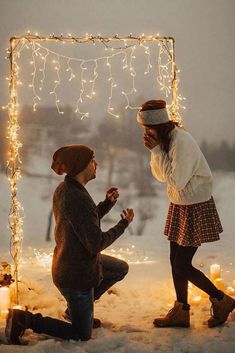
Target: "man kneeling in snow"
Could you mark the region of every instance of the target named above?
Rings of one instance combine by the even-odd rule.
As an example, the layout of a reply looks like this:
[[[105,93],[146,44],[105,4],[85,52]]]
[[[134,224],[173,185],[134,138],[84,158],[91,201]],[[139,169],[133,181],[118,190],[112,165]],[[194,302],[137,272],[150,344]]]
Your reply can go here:
[[[102,232],[100,225],[100,219],[109,212],[116,202],[119,196],[117,187],[112,187],[107,191],[105,200],[96,206],[85,187],[86,183],[95,178],[97,165],[92,149],[85,145],[70,145],[62,147],[56,151],[53,157],[52,168],[58,175],[66,174],[64,181],[58,185],[54,193],[53,202],[53,210],[55,218],[55,236],[56,246],[54,250],[52,269],[52,275],[54,283],[66,300],[68,308],[66,314],[71,323],[47,317],[43,317],[40,313],[34,314],[30,312],[17,309],[10,309],[7,319],[6,336],[9,343],[20,344],[20,338],[28,327],[37,333],[42,333],[68,340],[90,340],[93,327],[98,327],[102,324],[99,319],[93,319],[93,303],[116,282],[122,280],[128,272],[128,264],[121,260],[99,253],[109,246],[121,235],[132,220],[134,216],[133,210],[128,208],[122,212],[120,221],[106,232]]]

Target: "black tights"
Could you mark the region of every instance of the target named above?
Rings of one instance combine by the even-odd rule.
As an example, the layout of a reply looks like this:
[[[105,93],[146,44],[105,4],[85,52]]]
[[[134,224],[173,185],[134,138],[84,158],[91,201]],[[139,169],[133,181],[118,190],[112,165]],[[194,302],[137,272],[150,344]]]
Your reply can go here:
[[[207,277],[200,271],[192,266],[192,260],[198,248],[196,247],[189,247],[181,246],[176,243],[171,241],[170,244],[170,261],[171,263],[173,280],[176,293],[177,301],[182,303],[187,304],[188,290],[188,281],[189,281],[202,290],[207,293],[210,297],[219,299],[221,297],[221,293]]]

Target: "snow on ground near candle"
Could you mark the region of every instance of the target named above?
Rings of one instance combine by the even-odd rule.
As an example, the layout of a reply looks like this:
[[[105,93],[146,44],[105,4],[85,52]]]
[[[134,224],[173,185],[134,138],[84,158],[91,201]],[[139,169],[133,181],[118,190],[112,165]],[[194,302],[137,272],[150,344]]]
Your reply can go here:
[[[154,352],[167,353],[171,352],[178,353],[182,352],[197,353],[230,353],[235,351],[235,312],[230,316],[229,320],[224,326],[210,330],[204,323],[210,316],[210,307],[208,299],[203,296],[199,304],[193,304],[192,297],[202,294],[194,289],[191,297],[191,329],[161,329],[153,328],[152,321],[158,315],[164,314],[174,302],[174,293],[170,276],[170,269],[168,259],[168,243],[162,234],[168,203],[162,188],[156,201],[156,217],[148,223],[143,236],[130,236],[128,232],[110,247],[109,251],[115,250],[113,256],[121,253],[129,259],[138,261],[130,261],[130,271],[125,280],[116,285],[112,294],[105,294],[95,305],[95,316],[100,318],[103,323],[103,328],[94,330],[93,339],[88,342],[64,342],[35,334],[28,330],[24,336],[29,345],[19,347],[1,344],[0,353],[16,353],[20,352],[39,353],[49,352],[64,353],[150,353]],[[27,231],[21,272],[22,276],[21,290],[23,295],[21,304],[28,305],[30,310],[54,317],[61,318],[65,308],[65,303],[52,283],[49,268],[49,255],[52,250],[53,246],[48,249],[48,245],[42,240],[45,230],[42,220],[47,217],[47,204],[41,196],[46,184],[40,183],[33,189],[28,190],[33,181],[23,178],[21,182],[26,214],[25,222]],[[235,279],[234,245],[235,227],[234,209],[235,191],[235,175],[231,173],[216,173],[214,195],[219,213],[224,227],[224,231],[219,242],[207,244],[201,247],[195,257],[194,264],[209,275],[211,264],[216,263],[221,265],[221,277],[230,287]],[[90,182],[89,188],[96,201],[102,199],[103,194],[96,194],[97,186],[96,182]],[[0,210],[1,219],[6,218],[7,191],[3,189],[3,196],[6,201]],[[4,343],[4,320],[0,320],[0,341]],[[27,207],[39,216],[33,219],[28,215]],[[0,176],[3,183],[7,187],[4,176]],[[32,250],[37,246],[38,256]],[[139,264],[147,257],[149,262]],[[124,191],[120,189],[120,199]],[[5,258],[3,251],[0,256]],[[97,175],[97,184],[100,179]],[[110,227],[109,223],[104,227]],[[8,244],[5,238],[4,244]]]

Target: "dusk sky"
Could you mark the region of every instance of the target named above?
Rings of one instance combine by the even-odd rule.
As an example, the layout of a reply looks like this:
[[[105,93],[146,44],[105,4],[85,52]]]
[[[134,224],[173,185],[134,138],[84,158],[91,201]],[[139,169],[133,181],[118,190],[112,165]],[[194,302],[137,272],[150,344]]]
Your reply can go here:
[[[186,98],[186,110],[182,113],[185,125],[199,142],[203,140],[215,143],[222,140],[226,140],[231,144],[235,143],[235,96],[234,92],[235,76],[234,64],[235,46],[235,1],[231,0],[109,0],[40,0],[0,0],[0,34],[0,81],[1,87],[0,104],[5,105],[8,99],[7,85],[5,79],[8,73],[9,65],[5,59],[9,38],[14,35],[18,35],[26,33],[28,29],[33,33],[37,32],[43,35],[69,33],[80,36],[86,33],[99,34],[105,36],[120,35],[140,35],[144,33],[148,35],[174,36],[176,43],[176,59],[177,65],[180,70],[180,91]],[[146,88],[143,84],[143,93]]]

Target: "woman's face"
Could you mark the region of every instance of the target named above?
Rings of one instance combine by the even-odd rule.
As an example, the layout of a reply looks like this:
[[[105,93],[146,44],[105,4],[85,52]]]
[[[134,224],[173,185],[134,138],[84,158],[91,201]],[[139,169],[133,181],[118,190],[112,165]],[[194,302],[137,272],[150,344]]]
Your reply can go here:
[[[151,127],[143,125],[142,126],[144,130],[144,134],[143,139],[144,146],[151,150],[152,149],[159,144],[157,131],[156,128]]]
[[[142,125],[142,126],[144,130],[144,135],[150,136],[156,139],[157,139],[157,132],[155,128],[152,128],[148,126]]]

